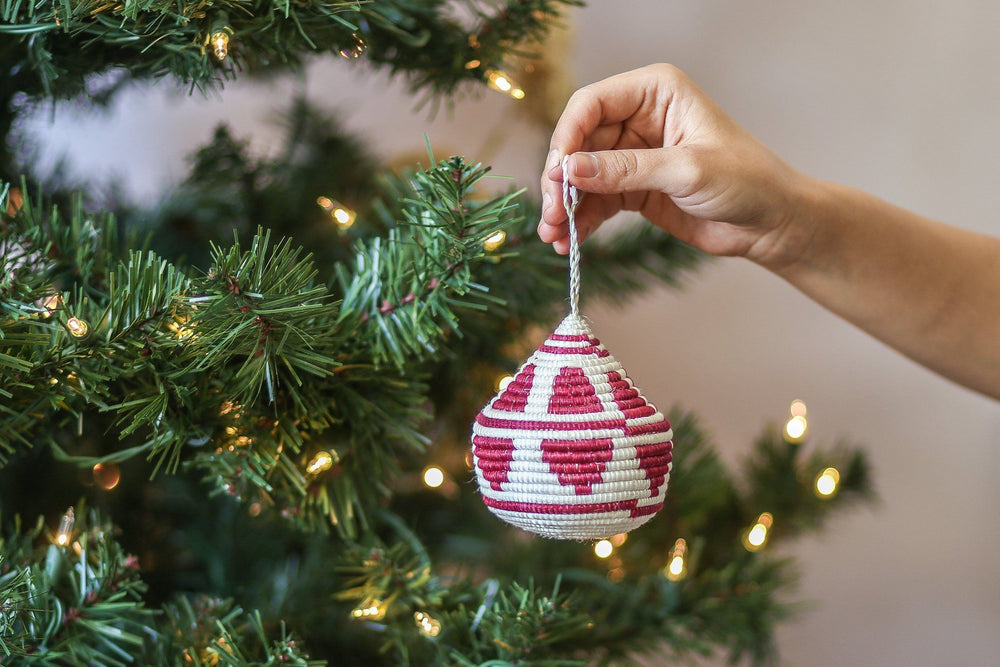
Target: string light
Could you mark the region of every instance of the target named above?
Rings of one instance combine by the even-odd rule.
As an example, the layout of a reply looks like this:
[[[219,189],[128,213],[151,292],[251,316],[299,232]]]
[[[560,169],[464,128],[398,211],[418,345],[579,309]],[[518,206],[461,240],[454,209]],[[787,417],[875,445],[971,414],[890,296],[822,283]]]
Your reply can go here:
[[[58,293],[54,293],[45,297],[42,301],[42,307],[45,311],[44,317],[49,317],[63,305],[62,295]]]
[[[468,70],[478,69],[481,65],[481,61],[477,59],[472,59],[465,64],[465,68]]]
[[[839,487],[840,477],[840,473],[836,468],[828,467],[821,472],[817,477],[815,481],[815,491],[817,495],[822,498],[829,498],[836,494]]]
[[[92,472],[94,479],[99,486],[105,490],[112,490],[119,484],[121,477],[120,467],[114,463],[98,463],[93,466]]]
[[[800,399],[796,399],[791,402],[790,408],[790,412],[792,416],[800,416],[805,417],[807,414],[807,408],[805,403]]]
[[[69,372],[65,377],[65,384],[72,386],[77,383],[78,377],[75,372]],[[51,377],[49,380],[50,385],[57,385],[61,381],[56,377]]]
[[[76,317],[71,317],[66,321],[66,326],[72,336],[79,339],[86,337],[89,331],[89,326],[87,322]]]
[[[435,489],[441,486],[445,480],[445,476],[444,472],[440,467],[431,465],[425,468],[423,472],[423,483],[429,488]]]
[[[790,408],[791,418],[785,423],[784,434],[785,440],[791,443],[797,443],[802,441],[806,436],[808,429],[808,423],[806,418],[807,412],[806,404],[802,401],[796,398],[791,404]]]
[[[598,558],[605,559],[611,556],[614,550],[614,546],[610,540],[606,539],[602,539],[596,543],[593,548],[595,554]]]
[[[317,197],[317,204],[327,212],[340,229],[346,229],[352,226],[356,219],[356,212],[348,208],[338,201],[324,196]]]
[[[221,63],[228,55],[229,51],[230,39],[233,34],[233,30],[229,23],[228,16],[223,12],[217,13],[209,31],[209,41],[215,56]]]
[[[346,59],[357,59],[366,51],[367,47],[366,43],[355,33],[352,34],[353,44],[339,50],[340,56]]]
[[[55,543],[60,546],[67,546],[71,540],[75,522],[74,510],[71,506],[62,517],[55,537]]]
[[[176,319],[168,324],[167,328],[174,333],[175,338],[179,340],[185,340],[191,336],[194,332],[192,327],[187,326],[189,318],[185,316],[177,316]]]
[[[351,615],[354,619],[363,620],[382,620],[386,614],[387,606],[382,600],[375,598],[368,598],[360,605],[351,611]]]
[[[664,570],[665,575],[669,580],[674,582],[682,580],[687,574],[687,564],[686,560],[687,550],[687,542],[682,538],[678,538],[671,550],[668,563]]]
[[[228,56],[231,30],[232,29],[227,27],[213,31],[211,35],[210,39],[215,57],[221,62]]]
[[[755,552],[762,548],[766,543],[769,537],[769,533],[773,523],[773,516],[769,513],[765,512],[760,515],[754,525],[748,530],[744,536],[743,544],[748,551]]]
[[[228,414],[233,413],[234,418],[239,419],[242,415],[242,407],[239,402],[231,400],[227,400],[220,406],[219,415],[224,416]]]
[[[508,374],[500,377],[496,384],[498,392],[504,392],[507,388],[513,381],[515,379],[513,375]]]
[[[440,633],[442,627],[440,622],[425,612],[418,611],[414,613],[414,620],[421,634],[426,637],[431,638],[437,637]]]
[[[499,230],[494,233],[485,239],[483,246],[487,252],[493,252],[502,246],[506,239],[506,232],[502,230]]]
[[[613,547],[617,548],[622,546],[628,539],[628,535],[625,533],[621,533],[613,536],[609,539]]]
[[[486,72],[486,81],[488,86],[493,89],[508,95],[513,98],[519,100],[525,98],[525,91],[514,82],[509,75],[499,70],[490,70]]]
[[[308,464],[306,468],[307,473],[314,476],[326,471],[330,469],[334,465],[339,462],[339,455],[334,451],[328,451],[324,450],[317,453]]]

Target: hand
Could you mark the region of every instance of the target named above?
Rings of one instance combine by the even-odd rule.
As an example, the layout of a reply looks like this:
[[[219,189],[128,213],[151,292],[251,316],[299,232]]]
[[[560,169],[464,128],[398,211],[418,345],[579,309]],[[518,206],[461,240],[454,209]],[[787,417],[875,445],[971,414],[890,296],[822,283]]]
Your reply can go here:
[[[548,159],[541,180],[543,207],[537,234],[563,255],[569,250],[567,215],[561,203],[562,156],[571,155],[568,164],[570,183],[585,193],[575,215],[581,242],[605,220],[622,210],[635,211],[678,238],[712,254],[744,256],[764,264],[788,261],[789,241],[807,242],[802,233],[790,234],[797,201],[807,179],[788,166],[730,118],[682,72],[673,66],[660,64],[633,70],[582,88],[572,96],[554,130]]]

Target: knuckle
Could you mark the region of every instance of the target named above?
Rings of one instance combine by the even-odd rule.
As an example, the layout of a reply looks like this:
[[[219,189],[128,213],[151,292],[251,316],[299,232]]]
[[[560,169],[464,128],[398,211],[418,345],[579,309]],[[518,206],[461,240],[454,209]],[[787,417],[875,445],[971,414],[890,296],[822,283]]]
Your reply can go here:
[[[648,67],[660,78],[672,81],[679,81],[685,79],[686,75],[681,69],[674,65],[667,63],[658,63]]]
[[[580,106],[587,106],[596,102],[597,100],[597,95],[593,88],[593,84],[577,89],[570,97],[567,106],[579,107]]]
[[[709,171],[706,167],[704,158],[694,148],[684,147],[677,151],[674,163],[674,169],[676,177],[677,196],[684,197],[692,195],[704,188],[709,177]]]
[[[634,153],[630,151],[615,151],[609,154],[608,165],[608,171],[620,180],[628,181],[638,175],[639,169],[638,161]]]

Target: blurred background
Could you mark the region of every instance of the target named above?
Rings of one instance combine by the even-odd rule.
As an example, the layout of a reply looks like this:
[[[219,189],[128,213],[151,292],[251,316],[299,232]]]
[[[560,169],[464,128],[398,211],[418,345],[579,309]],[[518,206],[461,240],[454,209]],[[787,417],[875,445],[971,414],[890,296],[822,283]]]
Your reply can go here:
[[[816,306],[785,283],[743,260],[727,259],[708,264],[679,291],[654,290],[627,304],[591,304],[585,309],[594,329],[650,399],[662,406],[678,404],[698,412],[724,458],[734,462],[767,419],[782,422],[796,397],[808,403],[811,437],[821,443],[843,438],[868,446],[881,503],[838,519],[818,537],[804,538],[791,547],[804,569],[799,598],[810,603],[806,611],[778,631],[782,665],[994,665],[1000,652],[1000,405],[933,375]],[[734,0],[594,0],[567,16],[568,39],[552,39],[547,55],[557,77],[576,87],[650,62],[671,62],[688,72],[728,112],[794,166],[812,175],[862,188],[893,202],[965,228],[1000,235],[995,181],[1000,173],[1000,44],[996,39],[1000,5],[979,0],[800,2],[745,3]],[[185,159],[223,119],[261,155],[277,148],[283,131],[274,121],[293,96],[302,92],[321,108],[334,109],[384,160],[419,159],[427,136],[437,155],[460,153],[493,165],[494,172],[534,191],[549,139],[538,109],[498,94],[475,95],[449,106],[419,108],[400,83],[354,62],[330,58],[313,62],[300,80],[240,81],[206,97],[166,81],[124,91],[107,112],[55,106],[24,121],[42,149],[38,159],[53,164],[64,158],[72,172],[113,182],[134,202],[154,202],[187,174]]]

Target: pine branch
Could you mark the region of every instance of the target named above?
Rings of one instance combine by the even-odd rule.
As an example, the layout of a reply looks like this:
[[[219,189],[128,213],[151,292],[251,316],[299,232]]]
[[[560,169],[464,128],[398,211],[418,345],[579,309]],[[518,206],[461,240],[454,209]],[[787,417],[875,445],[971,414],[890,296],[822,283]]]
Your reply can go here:
[[[325,661],[309,660],[296,639],[281,624],[280,637],[271,639],[267,634],[260,612],[246,613],[231,601],[204,596],[194,598],[182,597],[164,606],[165,615],[163,636],[166,640],[156,645],[153,656],[147,656],[151,663],[161,667],[168,667],[183,663],[197,666],[222,665],[229,667],[248,665],[311,667],[326,665]]]
[[[473,187],[489,170],[479,165],[466,166],[453,157],[447,168],[415,173],[410,197],[402,199],[403,230],[391,229],[385,245],[378,239],[357,245],[354,271],[340,270],[337,275],[344,294],[344,311],[361,314],[362,324],[374,331],[372,354],[376,365],[391,364],[401,369],[408,360],[421,360],[437,354],[442,340],[450,333],[461,336],[457,313],[462,309],[486,310],[486,305],[503,303],[474,279],[471,259],[482,260],[488,255],[483,246],[489,237],[516,221],[516,199],[520,193],[511,193],[480,203],[467,199]]]
[[[276,508],[314,528],[332,523],[352,535],[387,492],[386,483],[395,473],[398,448],[420,449],[427,443],[418,426],[426,417],[426,391],[418,366],[443,354],[445,338],[458,333],[458,311],[484,308],[492,299],[474,279],[471,266],[488,258],[484,239],[514,222],[516,193],[474,202],[469,197],[488,169],[454,158],[413,176],[408,196],[402,200],[400,227],[391,229],[387,241],[358,242],[354,266],[338,268],[339,288],[316,285],[313,264],[286,240],[274,245],[261,231],[244,251],[238,241],[228,248],[214,246],[211,270],[203,277],[192,277],[152,253],[132,253],[118,261],[112,218],[100,219],[102,227],[82,223],[79,209],[67,225],[55,210],[28,201],[9,222],[4,238],[61,257],[62,249],[89,244],[90,253],[75,252],[54,265],[80,277],[53,314],[61,327],[41,316],[6,323],[3,334],[18,369],[8,371],[22,387],[6,409],[21,429],[0,436],[8,451],[29,441],[39,403],[63,425],[97,411],[115,415],[118,435],[131,444],[97,457],[81,456],[51,435],[48,441],[61,458],[87,466],[145,452],[170,472],[180,464],[186,448],[213,442],[216,446],[190,459],[221,492]],[[59,277],[47,264],[26,273],[54,279]],[[332,460],[322,471],[311,464],[319,451]],[[30,310],[30,303],[8,299],[10,310]],[[17,338],[21,327],[35,338]],[[53,290],[36,279],[36,290]]]
[[[475,492],[459,484],[455,495],[400,490],[392,509],[401,516],[380,532],[386,544],[367,544],[345,555],[345,595],[356,603],[358,612],[398,660],[419,664],[454,664],[460,654],[470,665],[489,660],[524,661],[528,664],[557,664],[561,661],[610,661],[645,652],[669,653],[679,660],[725,648],[733,659],[762,664],[774,659],[774,628],[800,608],[791,598],[798,578],[796,563],[774,554],[772,546],[818,529],[829,517],[871,497],[870,474],[859,451],[841,444],[827,449],[786,442],[767,430],[734,473],[723,466],[713,451],[711,441],[690,414],[674,411],[669,417],[675,429],[675,457],[665,509],[646,526],[621,541],[607,560],[597,559],[589,545],[525,538],[523,533],[503,526],[483,508]],[[557,607],[505,607],[490,634],[481,630],[485,611],[502,593],[507,601],[529,599],[514,583],[532,578],[542,590],[560,581]],[[831,465],[841,470],[839,491],[829,496],[816,495],[815,476]],[[765,510],[774,520],[761,546],[747,545],[748,530]],[[428,639],[411,617],[420,611],[441,623],[440,636]],[[385,616],[372,620],[364,612],[374,606]],[[786,461],[777,464],[767,452],[781,451]],[[682,567],[669,569],[679,553]],[[421,526],[418,535],[401,526]],[[684,538],[683,551],[677,552],[677,538]]]
[[[247,613],[230,601],[202,596],[192,600],[183,596],[165,606],[159,615],[142,603],[146,587],[139,575],[138,559],[125,553],[111,536],[114,528],[93,511],[87,515],[79,508],[66,514],[58,532],[46,539],[42,518],[26,531],[16,519],[11,530],[0,539],[0,663],[8,656],[25,665],[88,665],[117,666],[144,664],[168,667],[179,664],[242,666],[279,664],[311,667],[325,663],[308,659],[299,642],[282,626],[277,637],[266,629],[259,611]],[[69,522],[66,518],[83,515],[86,521]]]
[[[484,80],[488,71],[502,67],[510,51],[530,39],[539,39],[564,7],[579,4],[573,0],[511,0],[496,4],[491,13],[479,12],[480,2],[392,0],[293,3],[283,0],[200,2],[182,5],[162,0],[131,0],[120,5],[92,2],[26,4],[17,0],[0,0],[0,34],[6,34],[0,53],[0,72],[29,71],[31,76],[19,76],[22,93],[49,96],[81,92],[87,76],[127,64],[132,79],[170,75],[179,81],[202,87],[219,85],[243,71],[299,68],[309,54],[341,53],[350,60],[366,54],[362,60],[409,77],[412,88],[448,95],[462,82]],[[467,24],[453,18],[463,10],[476,18]],[[466,66],[475,59],[479,67]]]
[[[23,663],[67,665],[79,664],[126,665],[142,649],[152,617],[141,601],[144,585],[138,576],[135,560],[126,556],[106,532],[110,528],[93,521],[77,530],[67,523],[47,547],[34,548],[44,530],[40,519],[33,529],[0,541],[0,553],[17,568],[0,576],[0,586],[20,581],[20,590],[15,590],[4,633],[0,633],[0,648],[5,654],[19,657]]]

